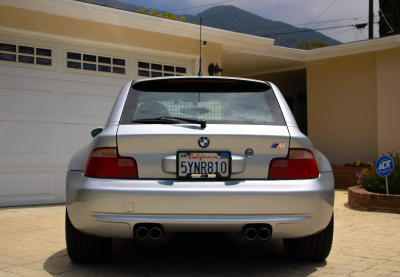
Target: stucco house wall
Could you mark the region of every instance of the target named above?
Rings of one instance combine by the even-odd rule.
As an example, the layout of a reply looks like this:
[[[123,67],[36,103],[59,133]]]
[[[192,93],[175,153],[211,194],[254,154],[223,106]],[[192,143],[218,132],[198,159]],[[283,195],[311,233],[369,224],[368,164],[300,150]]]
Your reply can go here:
[[[377,109],[376,100],[377,96],[376,89],[377,84],[376,77],[376,54],[373,52],[361,54],[326,59],[308,63],[307,68],[308,110],[308,134],[314,146],[327,156],[331,163],[336,164],[351,162],[356,158],[365,161],[371,161],[376,158],[377,148]]]
[[[315,147],[324,153],[333,164],[341,164],[349,162],[354,162],[356,158],[365,161],[374,161],[385,151],[400,151],[400,129],[399,125],[400,113],[398,106],[400,102],[400,48],[392,49],[318,60],[307,63],[308,115],[309,136]]]
[[[139,29],[93,21],[86,20],[59,15],[38,11],[3,5],[0,5],[0,26],[8,28],[37,32],[43,34],[47,34],[79,39],[88,39],[99,42],[116,44],[122,46],[136,47],[142,49],[176,53],[179,55],[199,56],[199,40],[195,39]],[[202,47],[203,72],[210,63],[217,63],[221,66],[221,43],[207,42],[207,47]],[[195,65],[196,71],[191,74],[197,74],[198,68]]]
[[[377,131],[378,145],[378,155],[380,155],[384,152],[391,151],[400,152],[400,48],[377,51],[377,89],[378,93],[377,102],[377,119],[378,127]]]

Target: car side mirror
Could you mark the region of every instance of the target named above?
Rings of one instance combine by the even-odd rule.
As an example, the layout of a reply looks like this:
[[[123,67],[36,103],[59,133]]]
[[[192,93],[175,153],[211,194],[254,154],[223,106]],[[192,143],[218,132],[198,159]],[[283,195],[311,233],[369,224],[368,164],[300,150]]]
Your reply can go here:
[[[95,137],[103,131],[103,128],[96,128],[92,130],[91,133],[92,137],[94,138]]]

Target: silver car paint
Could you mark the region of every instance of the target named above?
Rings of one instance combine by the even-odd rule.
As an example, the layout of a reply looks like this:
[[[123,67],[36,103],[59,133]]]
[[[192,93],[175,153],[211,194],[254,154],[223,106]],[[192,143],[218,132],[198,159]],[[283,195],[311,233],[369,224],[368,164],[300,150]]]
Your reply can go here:
[[[69,171],[67,175],[67,182],[74,186],[69,188],[70,193],[67,204],[70,218],[75,227],[86,233],[103,237],[110,237],[133,238],[133,226],[137,223],[149,222],[162,224],[166,232],[185,231],[200,231],[239,232],[242,226],[249,223],[269,223],[273,228],[273,238],[293,238],[306,236],[317,232],[326,227],[332,215],[332,208],[334,201],[333,177],[332,172],[321,173],[319,178],[308,180],[279,181],[259,180],[242,180],[194,182],[171,180],[119,180],[88,178],[84,176],[82,172]],[[134,203],[134,212],[124,212],[124,203]]]
[[[185,182],[174,180],[168,180],[172,175],[173,153],[164,153],[152,158],[160,159],[158,168],[161,178],[149,180],[119,180],[87,178],[83,173],[89,153],[97,147],[117,147],[116,135],[118,131],[129,132],[129,127],[120,129],[119,122],[125,101],[133,82],[128,82],[121,91],[103,131],[87,145],[74,154],[68,166],[67,181],[67,206],[69,215],[75,227],[86,233],[104,237],[132,237],[133,225],[138,222],[159,222],[172,231],[236,231],[246,223],[264,222],[273,225],[273,238],[292,238],[306,236],[319,231],[326,227],[332,215],[334,199],[334,182],[329,161],[317,150],[312,145],[309,139],[300,132],[291,111],[276,85],[269,83],[274,91],[287,124],[287,131],[290,136],[290,148],[310,148],[316,158],[321,175],[318,179],[285,181],[257,180],[246,180],[249,176],[245,175],[248,161],[244,153],[234,154],[234,162],[235,174],[231,177],[240,179],[223,182]],[[167,125],[168,131],[185,133],[191,131],[193,136],[201,135],[199,131],[191,125],[181,124],[174,127]],[[123,208],[125,202],[134,202],[135,213],[125,212]],[[155,129],[148,126],[136,130],[148,135]],[[234,125],[224,126],[232,133],[238,132]],[[259,167],[263,172],[267,177],[268,167]],[[218,132],[209,124],[208,131]],[[168,160],[165,165],[163,160]],[[151,176],[149,171],[147,176]]]
[[[289,145],[289,134],[286,126],[210,124],[204,129],[192,124],[173,124],[163,125],[137,124],[135,125],[120,125],[118,129],[117,136],[118,151],[121,156],[135,157],[138,167],[139,178],[176,178],[169,173],[165,173],[159,163],[165,158],[175,154],[178,151],[185,151],[187,150],[198,151],[204,150],[198,144],[198,137],[207,136],[210,140],[210,146],[205,150],[209,151],[230,151],[232,155],[243,158],[245,162],[243,173],[237,172],[230,178],[235,179],[267,179],[269,163],[274,158],[287,157],[288,147],[277,149],[270,149],[273,142],[283,142]],[[245,149],[252,148],[255,154],[252,158],[245,157]],[[238,167],[239,159],[234,159],[232,165],[234,168]],[[176,170],[171,173],[175,174]]]

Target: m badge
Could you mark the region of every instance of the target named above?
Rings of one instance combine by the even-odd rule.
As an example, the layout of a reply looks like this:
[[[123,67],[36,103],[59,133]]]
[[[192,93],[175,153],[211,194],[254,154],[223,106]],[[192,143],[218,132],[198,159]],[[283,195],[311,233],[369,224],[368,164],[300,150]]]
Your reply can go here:
[[[271,146],[271,148],[285,148],[285,143],[273,143]]]

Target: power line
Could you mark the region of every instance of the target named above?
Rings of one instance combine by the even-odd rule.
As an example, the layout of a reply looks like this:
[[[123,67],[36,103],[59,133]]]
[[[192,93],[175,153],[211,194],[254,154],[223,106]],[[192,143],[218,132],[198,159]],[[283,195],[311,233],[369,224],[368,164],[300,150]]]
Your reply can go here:
[[[364,38],[365,39],[366,39],[364,34],[362,30],[361,33]],[[358,25],[358,22],[356,18],[355,19]]]
[[[357,42],[358,41],[358,37],[354,26],[353,27],[354,33],[356,37]]]
[[[347,31],[342,31],[338,33],[336,33],[332,35],[329,36],[332,37],[345,33],[353,30],[353,28],[350,29],[346,30]]]
[[[178,9],[172,10],[169,11],[172,12],[177,11],[190,9],[202,7],[208,6],[215,5],[223,3],[235,1],[236,0],[228,0],[226,1],[218,2],[216,3],[208,4],[197,6],[190,7]]]
[[[315,29],[302,30],[294,32],[280,33],[265,35],[261,35],[261,37],[265,37],[270,36],[279,35],[294,34],[302,32],[307,32],[323,30],[334,29],[339,28],[350,27],[354,27],[354,25],[346,25],[342,26],[329,27],[325,28]]]
[[[333,0],[323,11],[308,24],[296,33],[300,32],[306,28],[307,26],[311,24],[325,12],[335,1],[336,0]],[[291,37],[290,35],[289,37],[285,38],[281,43],[282,43]]]
[[[271,27],[261,28],[252,29],[238,30],[233,30],[231,31],[238,32],[251,31],[256,30],[260,30],[276,28],[282,28],[296,26],[316,24],[332,22],[347,21],[356,19],[354,18],[350,18],[348,19],[331,20],[327,21],[320,21],[311,23],[295,24],[289,24],[285,26],[283,25]],[[361,17],[357,18],[361,20]]]

